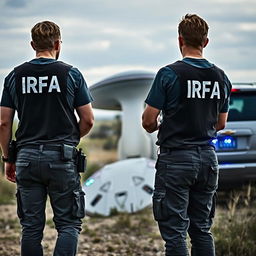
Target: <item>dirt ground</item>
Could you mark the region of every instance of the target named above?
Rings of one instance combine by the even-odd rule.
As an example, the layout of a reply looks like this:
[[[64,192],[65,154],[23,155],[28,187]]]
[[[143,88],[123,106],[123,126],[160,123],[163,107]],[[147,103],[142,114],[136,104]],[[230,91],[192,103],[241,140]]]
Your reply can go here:
[[[151,209],[146,209],[140,213],[131,215],[123,214],[106,218],[100,217],[85,217],[83,225],[83,230],[80,236],[78,251],[77,256],[83,256],[87,255],[94,256],[151,256],[160,256],[164,255],[164,247],[156,224],[152,218]],[[20,225],[16,215],[16,205],[0,205],[0,256],[18,256],[20,249]],[[52,255],[56,237],[56,233],[52,219],[52,213],[49,206],[47,206],[47,218],[43,241],[44,255],[48,256]]]

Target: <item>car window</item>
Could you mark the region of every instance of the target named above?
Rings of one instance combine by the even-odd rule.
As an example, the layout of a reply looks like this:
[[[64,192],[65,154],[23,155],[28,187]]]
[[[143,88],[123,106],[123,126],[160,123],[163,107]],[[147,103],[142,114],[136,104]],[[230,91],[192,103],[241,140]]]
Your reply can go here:
[[[241,93],[233,93],[231,94],[230,105],[229,110],[228,121],[249,121],[256,120],[256,93],[252,92],[247,92]]]

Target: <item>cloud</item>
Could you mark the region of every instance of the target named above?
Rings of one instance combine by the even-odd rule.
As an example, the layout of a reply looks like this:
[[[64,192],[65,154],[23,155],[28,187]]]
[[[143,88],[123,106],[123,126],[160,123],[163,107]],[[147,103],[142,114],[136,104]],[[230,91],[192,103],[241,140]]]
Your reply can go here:
[[[256,30],[256,22],[247,23],[249,22],[245,23],[240,23],[238,26],[238,28],[242,31],[255,32]]]
[[[256,75],[256,69],[248,70],[247,69],[241,70],[242,69],[236,70],[231,70],[227,69],[226,72],[228,74],[229,78],[232,82],[256,82],[256,78],[255,73]]]
[[[6,6],[16,8],[22,8],[26,6],[27,2],[26,0],[6,0],[5,3]]]
[[[247,80],[251,81],[256,74],[251,71],[256,69],[256,50],[255,46],[256,30],[256,2],[252,0],[211,0],[207,1],[201,0],[190,1],[182,0],[177,1],[163,0],[159,1],[151,0],[130,0],[125,2],[116,0],[103,1],[85,0],[66,1],[60,0],[29,1],[25,0],[9,1],[0,1],[0,45],[1,49],[0,64],[0,69],[10,70],[15,66],[29,59],[33,58],[34,54],[29,44],[30,40],[30,29],[36,23],[43,20],[51,20],[59,24],[61,28],[63,41],[61,59],[83,70],[86,78],[90,84],[106,77],[127,69],[148,69],[157,71],[160,67],[181,58],[177,44],[177,25],[183,15],[187,13],[197,13],[208,21],[210,28],[210,43],[205,50],[205,56],[217,65],[231,73],[234,81]]]
[[[76,51],[80,51],[87,53],[85,52],[89,52],[91,53],[95,51],[99,52],[108,50],[109,49],[111,45],[111,41],[107,40],[90,40],[86,41],[82,42],[84,43],[78,42],[77,43],[65,46],[65,50],[69,50],[76,49]]]

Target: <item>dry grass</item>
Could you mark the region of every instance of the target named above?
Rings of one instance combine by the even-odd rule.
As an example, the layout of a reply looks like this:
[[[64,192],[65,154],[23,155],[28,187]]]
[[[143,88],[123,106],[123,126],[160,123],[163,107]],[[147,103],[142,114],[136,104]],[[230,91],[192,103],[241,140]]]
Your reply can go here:
[[[116,214],[110,217],[85,217],[83,225],[83,230],[80,237],[78,256],[88,255],[93,256],[160,256],[164,255],[164,244],[161,238],[156,224],[153,219],[151,208],[148,208],[136,214]],[[244,189],[230,192],[229,197],[225,199],[226,207],[222,205],[217,208],[216,216],[213,228],[216,245],[216,256],[256,256],[256,186],[249,186]],[[15,194],[15,185],[5,180],[2,174],[0,176],[0,256],[14,256],[19,255],[20,239],[20,226],[16,215]],[[85,179],[94,172],[101,168],[104,164],[113,162],[117,160],[117,154],[116,150],[103,150],[104,139],[96,139],[86,138],[81,141],[79,146],[83,148],[87,154],[88,158],[88,170],[83,177]],[[56,237],[57,236],[52,219],[52,212],[48,204],[47,209],[47,219],[43,244],[45,256],[52,255],[53,250]]]
[[[213,228],[213,233],[215,237],[216,249],[216,256],[252,256],[256,255],[256,204],[255,200],[256,196],[256,186],[249,185],[240,190],[232,191],[230,193],[229,198],[226,203],[227,204],[227,208],[219,207],[217,210],[217,214],[215,222]]]
[[[163,256],[163,242],[160,237],[157,226],[152,217],[151,209],[147,209],[137,214],[130,215],[124,214],[105,218],[91,217],[87,217],[84,219],[83,230],[80,237],[78,256],[90,255],[91,256],[121,256]],[[0,208],[1,217],[0,222],[0,256],[15,256],[19,255],[20,245],[20,229],[18,220],[16,216],[16,205],[2,206]],[[47,209],[47,222],[44,234],[43,246],[45,256],[51,256],[55,244],[55,240],[57,235],[52,220],[52,213],[48,204]]]
[[[151,207],[135,214],[119,214],[109,217],[85,217],[83,225],[83,230],[81,234],[78,255],[103,256],[114,255],[129,256],[137,256],[141,255],[150,256],[160,256],[164,255],[164,244],[161,238],[156,224],[153,219]],[[232,192],[226,202],[226,207],[223,205],[218,207],[214,224],[213,229],[216,245],[216,256],[252,256],[256,255],[256,216],[255,187],[239,191],[239,198],[237,192]],[[20,226],[16,214],[16,204],[11,205],[0,205],[0,256],[6,256],[19,255]],[[52,220],[52,212],[48,204],[47,209],[47,220],[43,244],[46,256],[51,255],[54,247],[54,243],[57,235]],[[248,190],[251,191],[248,196]]]
[[[0,205],[3,204],[7,204],[14,203],[15,199],[15,194],[16,186],[15,184],[10,182],[5,178],[3,173],[0,172]]]

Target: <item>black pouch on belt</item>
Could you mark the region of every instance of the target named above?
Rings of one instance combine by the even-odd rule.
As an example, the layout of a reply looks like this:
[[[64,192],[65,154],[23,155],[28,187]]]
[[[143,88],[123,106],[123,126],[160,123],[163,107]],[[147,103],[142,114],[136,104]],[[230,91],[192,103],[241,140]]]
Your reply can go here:
[[[65,144],[64,145],[63,143],[61,152],[62,154],[62,160],[65,161],[69,161],[73,159],[74,157],[74,153],[75,149],[74,146],[69,145]]]
[[[77,153],[77,168],[78,172],[85,172],[87,162],[86,155],[83,153],[81,147]]]

